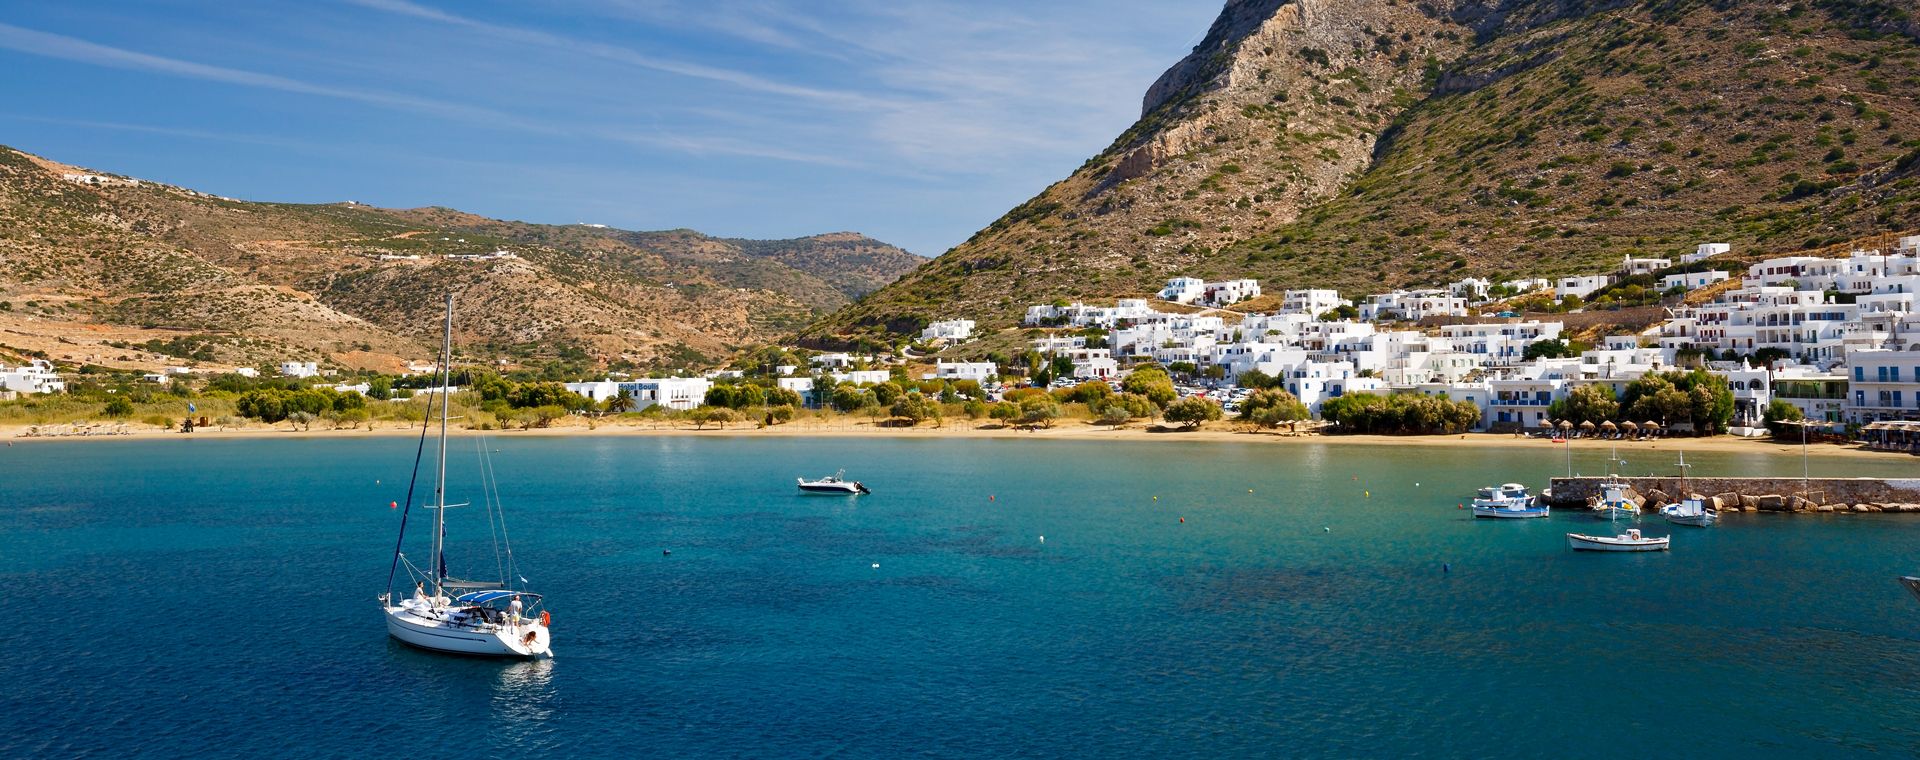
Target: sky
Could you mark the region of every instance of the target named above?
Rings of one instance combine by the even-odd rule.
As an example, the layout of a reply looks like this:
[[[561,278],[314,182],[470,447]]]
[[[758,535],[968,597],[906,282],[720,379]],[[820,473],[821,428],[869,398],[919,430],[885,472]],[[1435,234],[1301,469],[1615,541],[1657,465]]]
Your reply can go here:
[[[690,228],[727,237],[781,238],[841,230],[859,231],[923,255],[937,255],[1077,168],[1135,120],[1147,85],[1196,45],[1219,10],[1220,0],[396,0],[36,2],[0,0],[0,143],[63,162],[249,200],[304,202],[354,201],[388,207],[446,206],[494,217],[546,223],[595,223],[630,229]]]

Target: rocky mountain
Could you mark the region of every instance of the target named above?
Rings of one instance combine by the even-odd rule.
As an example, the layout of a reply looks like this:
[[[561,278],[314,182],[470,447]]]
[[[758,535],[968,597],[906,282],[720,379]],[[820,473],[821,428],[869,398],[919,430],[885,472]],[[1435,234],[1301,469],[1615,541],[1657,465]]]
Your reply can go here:
[[[0,147],[0,360],[31,354],[110,366],[177,364],[184,358],[239,364],[290,358],[323,358],[342,366],[391,368],[432,355],[442,292],[459,294],[456,330],[462,347],[479,358],[600,360],[647,366],[720,360],[737,348],[774,339],[910,271],[925,259],[850,232],[781,241],[725,240],[690,231],[636,232],[586,225],[553,226],[496,220],[442,208],[392,210],[350,203],[309,205],[246,202],[74,167]]]
[[[1139,121],[1076,171],[921,269],[809,328],[808,336],[827,343],[879,332],[907,332],[930,320],[965,315],[989,325],[1012,324],[1026,305],[1060,299],[1106,299],[1150,293],[1169,276],[1256,277],[1268,288],[1337,287],[1350,297],[1393,286],[1437,285],[1467,276],[1551,275],[1596,270],[1628,254],[1677,253],[1709,239],[1743,249],[1797,250],[1920,222],[1920,25],[1910,3],[1826,0],[1757,3],[1708,0],[1230,0],[1199,45],[1148,89]]]

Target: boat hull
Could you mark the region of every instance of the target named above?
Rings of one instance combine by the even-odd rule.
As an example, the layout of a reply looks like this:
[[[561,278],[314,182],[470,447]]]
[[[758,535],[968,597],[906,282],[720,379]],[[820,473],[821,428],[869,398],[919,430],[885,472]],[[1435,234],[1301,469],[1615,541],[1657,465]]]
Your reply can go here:
[[[804,493],[815,495],[846,496],[860,495],[862,491],[852,484],[834,484],[828,485],[802,484],[797,487]]]
[[[1653,552],[1669,550],[1669,539],[1665,537],[1633,539],[1614,537],[1591,536],[1569,533],[1567,535],[1571,548],[1578,551],[1615,552]]]
[[[1710,527],[1716,522],[1716,518],[1710,514],[1702,514],[1700,515],[1663,515],[1664,519],[1671,524],[1695,527]]]
[[[1511,507],[1487,506],[1475,505],[1471,507],[1473,517],[1478,518],[1511,519],[1545,518],[1550,516],[1550,509],[1546,506],[1534,506],[1517,508]]]
[[[516,625],[497,626],[490,630],[455,625],[421,616],[404,607],[386,607],[385,611],[389,634],[397,640],[414,647],[439,652],[483,657],[528,658],[551,657],[550,632],[546,626],[530,620]]]
[[[1917,598],[1920,598],[1920,577],[1910,576],[1903,576],[1899,578],[1899,582]]]

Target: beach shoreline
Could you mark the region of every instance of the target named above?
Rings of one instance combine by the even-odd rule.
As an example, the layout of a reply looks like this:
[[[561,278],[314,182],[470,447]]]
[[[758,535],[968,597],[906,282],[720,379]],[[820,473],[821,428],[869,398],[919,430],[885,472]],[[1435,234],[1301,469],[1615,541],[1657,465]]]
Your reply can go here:
[[[1410,436],[1290,434],[1271,431],[1250,431],[1226,421],[1191,430],[1137,423],[1116,429],[1079,420],[1065,420],[1050,428],[1029,429],[977,423],[969,420],[948,421],[941,426],[894,427],[867,421],[797,421],[770,427],[743,425],[701,428],[665,423],[604,422],[591,426],[570,420],[565,424],[527,430],[487,430],[449,429],[449,435],[485,434],[506,437],[577,437],[852,438],[1089,441],[1093,442],[1244,443],[1281,446],[1302,444],[1434,447],[1467,445],[1476,447],[1558,449],[1563,445],[1543,439],[1491,433]],[[373,428],[297,430],[284,426],[209,427],[189,433],[137,425],[125,433],[81,435],[27,435],[30,426],[0,426],[0,437],[10,442],[101,441],[223,439],[267,439],[344,440],[419,436],[420,427],[395,424]],[[1720,436],[1709,438],[1667,438],[1644,441],[1593,439],[1573,439],[1568,445],[1577,450],[1650,450],[1728,453],[1801,454],[1801,445],[1758,438]],[[1831,444],[1815,444],[1809,448],[1813,455],[1860,457],[1892,461],[1909,455]]]

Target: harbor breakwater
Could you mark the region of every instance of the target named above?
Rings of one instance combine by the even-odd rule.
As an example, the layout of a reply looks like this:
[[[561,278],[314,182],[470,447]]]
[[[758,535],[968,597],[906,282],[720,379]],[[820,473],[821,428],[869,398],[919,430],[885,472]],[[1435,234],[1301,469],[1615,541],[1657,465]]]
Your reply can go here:
[[[1653,508],[1679,500],[1688,492],[1705,496],[1708,507],[1722,511],[1773,512],[1883,512],[1920,513],[1920,479],[1842,478],[1742,478],[1700,477],[1684,479],[1676,476],[1621,477],[1616,479],[1632,487],[1636,501]],[[1549,502],[1554,506],[1581,506],[1600,494],[1600,485],[1610,478],[1585,476],[1552,478]]]

